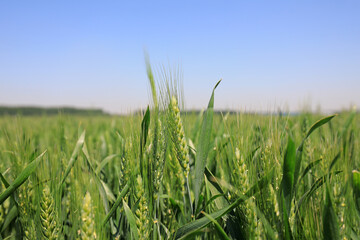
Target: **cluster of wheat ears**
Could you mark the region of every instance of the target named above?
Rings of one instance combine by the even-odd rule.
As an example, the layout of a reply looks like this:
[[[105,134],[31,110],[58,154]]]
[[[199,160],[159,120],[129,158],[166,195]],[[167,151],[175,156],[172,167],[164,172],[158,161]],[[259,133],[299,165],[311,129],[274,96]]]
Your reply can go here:
[[[292,116],[214,113],[214,94],[217,83],[212,92],[207,109],[203,112],[185,115],[180,111],[181,95],[176,86],[179,75],[162,72],[163,80],[157,87],[151,67],[147,63],[147,71],[152,93],[152,103],[142,115],[124,116],[108,116],[89,118],[60,115],[56,117],[1,117],[0,122],[0,239],[184,239],[360,239],[360,186],[359,117],[355,111],[325,117],[308,113]]]

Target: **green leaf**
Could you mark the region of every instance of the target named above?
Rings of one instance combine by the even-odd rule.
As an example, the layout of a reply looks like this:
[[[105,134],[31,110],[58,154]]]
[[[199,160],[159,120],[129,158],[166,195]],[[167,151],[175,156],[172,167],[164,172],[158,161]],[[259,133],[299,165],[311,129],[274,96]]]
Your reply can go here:
[[[347,119],[344,125],[343,124],[343,128],[341,132],[340,133],[340,137],[343,137],[341,138],[346,139],[346,137],[345,137],[348,130],[355,117],[357,112],[356,109],[353,109],[351,113]]]
[[[360,237],[358,236],[359,235],[354,232],[354,229],[350,229],[350,239],[355,240],[360,240]]]
[[[308,164],[308,165],[304,170],[299,180],[299,183],[302,179],[303,178],[304,178],[309,171],[318,164],[319,164],[322,159],[318,159],[314,161]]]
[[[10,210],[6,216],[3,224],[1,229],[1,233],[2,233],[6,230],[13,220],[17,217],[18,213],[18,210],[16,206],[14,205]]]
[[[201,110],[198,115],[194,124],[193,125],[191,133],[191,137],[192,141],[194,141],[195,142],[197,138],[200,127],[201,121],[202,120],[204,111],[202,110]]]
[[[295,144],[291,137],[289,137],[286,153],[284,159],[283,170],[283,174],[282,185],[281,183],[284,198],[287,215],[290,215],[292,196],[292,190],[294,182],[294,173],[295,169],[296,155]]]
[[[284,196],[283,195],[281,196],[282,202],[282,209],[283,223],[283,227],[285,231],[285,238],[286,240],[290,240],[293,239],[293,238],[289,221],[289,216],[287,212],[285,200]]]
[[[295,167],[296,161],[296,154],[295,143],[289,135],[288,143],[284,159],[283,170],[283,177],[281,185],[281,191],[282,189],[281,198],[282,213],[283,221],[283,225],[285,232],[285,239],[288,240],[292,239],[292,235],[288,217],[290,215],[292,198],[293,194],[294,178]]]
[[[13,220],[17,217],[18,213],[18,205],[16,201],[15,200],[15,194],[13,193],[10,198],[11,198],[10,204],[14,203],[12,207],[6,216],[4,221],[1,227],[1,229],[0,233],[1,233],[8,227]],[[6,188],[8,188],[10,185],[1,172],[0,175],[1,180]],[[0,235],[1,237],[1,234]]]
[[[68,176],[77,159],[78,155],[82,148],[84,144],[85,138],[85,129],[80,136],[77,142],[73,152],[69,161],[68,165],[60,183],[59,187],[61,188],[61,187],[65,181],[67,176]]]
[[[225,240],[230,240],[230,239],[227,235],[224,230],[217,221],[208,214],[203,211],[202,210],[202,214],[204,214],[206,218],[207,218],[214,224],[216,229],[218,233],[219,238]]]
[[[198,202],[201,188],[204,180],[204,172],[206,165],[207,156],[210,149],[210,140],[212,128],[213,118],[214,96],[215,89],[220,84],[221,80],[215,85],[206,112],[204,113],[200,136],[197,148],[196,158],[195,165],[195,176],[193,184],[194,184],[195,205],[195,209],[197,209]]]
[[[90,160],[90,157],[87,148],[86,144],[84,142],[83,146],[82,151],[84,155],[91,172],[99,191],[103,204],[105,211],[106,215],[109,211],[109,207],[108,198],[107,192],[100,178],[96,173],[92,164]],[[111,230],[113,234],[116,232],[116,229],[113,223],[112,219],[110,220]]]
[[[293,188],[296,186],[298,179],[300,171],[301,164],[302,158],[302,153],[305,140],[311,135],[311,133],[315,131],[315,130],[328,122],[338,114],[334,114],[321,119],[316,122],[311,126],[306,135],[303,139],[300,145],[297,149],[296,154],[296,162],[294,176],[294,184]]]
[[[112,191],[108,185],[106,184],[108,183],[106,183],[100,179],[101,185],[102,185],[104,190],[105,190],[105,192],[107,199],[112,203],[116,201],[114,200],[116,200],[114,195]]]
[[[175,239],[178,239],[192,232],[197,231],[208,225],[212,221],[205,217],[196,220],[192,222],[186,224],[176,231]],[[232,204],[225,208],[215,212],[209,215],[214,219],[217,219],[223,216],[231,211],[235,208],[241,203],[248,199],[244,196],[245,197],[241,197],[238,199]]]
[[[206,179],[205,177],[206,185],[212,196],[207,202],[204,208],[205,210],[207,205],[214,201],[215,202],[216,210],[219,210],[227,207],[231,204],[225,196],[224,192],[219,184],[218,180],[217,180],[206,166],[205,171]],[[243,230],[242,225],[245,221],[243,217],[239,211],[231,211],[228,216],[223,216],[224,224],[225,224],[228,235],[234,239],[241,238],[245,236],[245,232]]]
[[[104,167],[112,160],[119,155],[117,154],[113,154],[106,157],[106,158],[102,160],[100,164],[98,166],[96,170],[96,174],[99,174]]]
[[[210,204],[212,203],[219,198],[224,198],[225,200],[224,195],[225,194],[216,194],[217,190],[216,189],[215,190],[213,186],[209,186],[212,196],[206,203],[204,207],[205,208]],[[214,203],[217,204],[218,209],[219,208],[217,202]],[[206,181],[208,181],[207,178]],[[216,195],[213,194],[215,193]]]
[[[38,156],[35,160],[28,164],[28,166],[22,171],[8,188],[0,195],[0,205],[20,186],[24,183],[31,174],[35,171],[43,156],[46,152],[46,150]]]
[[[112,216],[113,215],[120,204],[123,198],[127,193],[128,192],[130,187],[129,183],[127,183],[122,190],[119,195],[117,199],[109,212],[106,216],[102,224],[104,227],[107,222]]]
[[[271,225],[268,221],[265,216],[259,208],[255,205],[256,209],[256,213],[257,215],[260,219],[264,227],[264,229],[268,240],[269,239],[275,240],[277,239],[276,234],[276,233],[273,229]]]
[[[140,172],[143,179],[145,177],[143,172],[144,170],[143,161],[143,154],[145,147],[148,135],[148,132],[150,124],[150,112],[149,107],[148,105],[147,110],[143,118],[141,125],[141,129],[140,148]]]
[[[330,121],[333,117],[337,116],[337,114],[333,114],[335,115],[331,115],[319,120],[313,124],[307,133],[304,139],[303,140],[303,141],[307,139],[311,134],[314,131],[318,128]]]
[[[218,195],[220,194],[224,196],[225,194],[217,180],[207,167],[205,169],[206,180],[210,182],[209,188],[212,194],[212,196]],[[228,201],[224,197],[215,201],[216,204],[219,209],[223,208],[229,205]]]
[[[224,195],[224,193],[220,193],[217,188],[213,185],[213,183],[206,178],[204,180],[209,182],[209,184],[208,186],[212,196],[214,196],[213,197],[209,199],[205,206],[206,206],[212,202],[214,201],[215,205],[217,209],[222,209],[228,206],[229,204]],[[223,196],[219,198],[215,196]]]
[[[329,188],[327,185],[326,190],[326,196],[324,208],[323,217],[323,233],[324,239],[333,239],[335,240],[340,239],[339,232],[339,226],[337,220],[337,216],[333,206]]]
[[[0,178],[3,183],[5,187],[6,188],[10,186],[10,185],[5,178],[1,172],[0,173]]]
[[[330,172],[335,165],[339,158],[340,158],[340,153],[342,152],[339,152],[334,158],[331,163],[329,167],[328,173],[330,173]]]
[[[128,221],[130,225],[130,229],[132,233],[134,239],[137,240],[139,238],[138,234],[138,230],[137,228],[135,216],[133,214],[131,210],[125,201],[123,199],[123,205],[125,213],[127,220]]]
[[[211,217],[216,220],[221,217],[227,214],[246,200],[255,194],[269,184],[269,183],[273,177],[274,173],[274,168],[271,169],[269,173],[259,180],[257,184],[253,185],[246,193],[244,196],[240,196],[235,202],[228,206],[220,210],[210,214]],[[187,235],[199,230],[206,226],[211,222],[208,218],[204,217],[201,218],[196,220],[192,222],[190,222],[184,225],[178,229],[175,235],[175,239],[178,239],[186,236]]]
[[[355,202],[359,215],[360,215],[360,172],[356,170],[353,170],[352,172],[353,176],[352,178],[354,198]]]
[[[329,175],[330,177],[332,174],[336,175],[340,173],[342,173],[342,171],[335,171],[335,172],[323,175],[323,176],[318,178],[313,184],[310,189],[305,193],[303,195],[298,202],[297,207],[296,213],[298,211],[299,211],[300,208],[305,201],[319,188],[327,181]]]
[[[252,161],[252,160],[254,157],[256,153],[260,148],[260,146],[257,147],[248,155],[246,159],[248,160],[246,161]]]

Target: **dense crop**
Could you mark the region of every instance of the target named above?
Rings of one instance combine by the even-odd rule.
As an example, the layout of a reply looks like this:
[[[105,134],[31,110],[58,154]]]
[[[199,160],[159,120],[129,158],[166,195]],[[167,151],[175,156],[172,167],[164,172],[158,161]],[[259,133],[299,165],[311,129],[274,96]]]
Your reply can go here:
[[[197,115],[180,115],[179,96],[171,81],[165,82],[159,96],[150,67],[148,71],[153,98],[152,108],[147,110],[143,115],[121,117],[113,116],[77,117],[68,116],[34,117],[1,117],[0,122],[0,178],[0,239],[171,239],[176,238],[227,239],[357,239],[360,235],[360,184],[359,139],[360,133],[358,115],[354,112],[325,117],[306,113],[296,116],[273,116],[238,114],[213,114],[215,87],[206,111]]]

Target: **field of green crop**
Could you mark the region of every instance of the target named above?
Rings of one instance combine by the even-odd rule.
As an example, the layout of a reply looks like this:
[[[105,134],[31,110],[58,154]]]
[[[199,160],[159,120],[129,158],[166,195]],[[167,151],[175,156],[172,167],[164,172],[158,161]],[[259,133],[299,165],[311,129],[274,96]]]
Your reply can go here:
[[[337,115],[325,116],[306,113],[295,116],[281,115],[225,114],[214,114],[213,107],[217,91],[209,92],[209,104],[202,114],[179,114],[179,95],[170,80],[157,89],[150,68],[148,71],[153,99],[148,110],[141,115],[80,117],[64,115],[45,117],[0,117],[0,239],[198,239],[360,239],[360,118],[356,112],[344,112]]]

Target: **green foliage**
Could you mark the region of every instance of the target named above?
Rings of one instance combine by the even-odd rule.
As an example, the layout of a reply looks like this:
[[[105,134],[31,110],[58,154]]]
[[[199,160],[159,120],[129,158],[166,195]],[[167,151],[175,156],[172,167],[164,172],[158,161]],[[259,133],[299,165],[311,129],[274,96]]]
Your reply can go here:
[[[211,137],[213,118],[214,98],[214,94],[216,87],[220,84],[221,80],[215,85],[206,111],[204,114],[202,125],[200,133],[199,141],[195,163],[195,176],[194,183],[195,205],[196,210],[199,198],[201,187],[203,183],[204,176],[204,172],[207,161],[207,156],[211,146],[210,137]]]
[[[9,185],[4,192],[0,194],[0,204],[2,204],[17,188],[21,186],[36,169],[40,162],[42,158],[46,151],[44,151],[44,152],[27,166],[17,177],[14,181],[14,182]]]
[[[145,112],[128,116],[96,116],[92,117],[59,115],[60,116],[22,117],[4,116],[0,118],[0,239],[154,239],[318,239],[357,239],[360,235],[360,139],[359,116],[353,111],[325,117],[310,113],[293,116],[284,116],[229,113],[225,115],[214,112],[214,87],[206,112],[181,112],[179,107],[180,97],[176,79],[167,79],[163,85],[157,88],[154,74],[147,59],[147,70],[152,96],[152,102]]]

